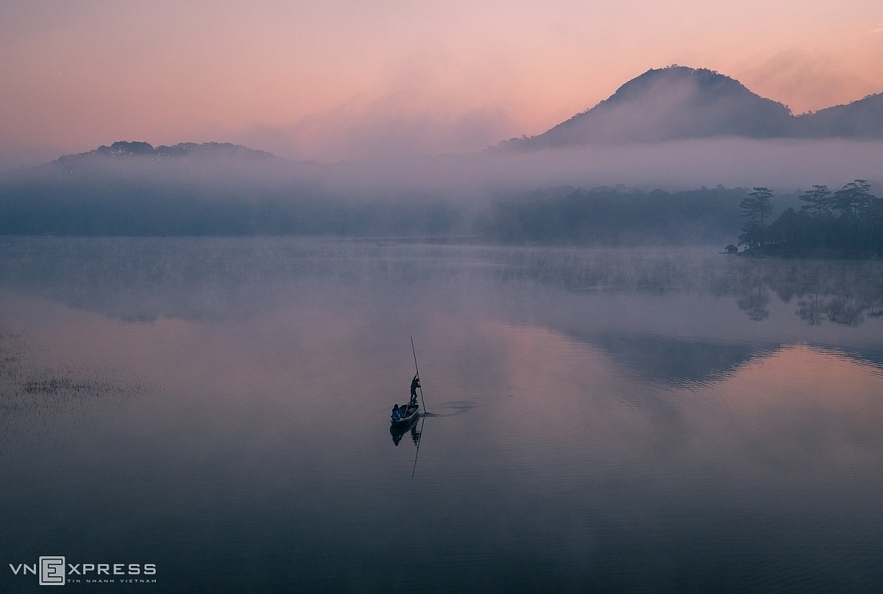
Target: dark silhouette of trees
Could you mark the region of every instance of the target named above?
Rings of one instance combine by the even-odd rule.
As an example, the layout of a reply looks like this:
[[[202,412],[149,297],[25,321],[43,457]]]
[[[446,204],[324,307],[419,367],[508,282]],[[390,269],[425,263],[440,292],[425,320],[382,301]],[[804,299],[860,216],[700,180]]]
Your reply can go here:
[[[585,189],[565,186],[534,191],[496,203],[476,221],[475,229],[478,236],[508,243],[529,243],[575,245],[650,245],[712,243],[723,237],[733,236],[740,226],[738,203],[745,195],[745,190],[723,188],[673,192],[658,190],[650,192],[609,188]]]
[[[800,196],[800,200],[806,202],[800,209],[814,216],[819,217],[830,214],[831,202],[831,193],[825,185],[813,185],[813,189],[805,192]]]
[[[749,218],[739,242],[747,244],[749,253],[769,255],[798,256],[863,257],[883,255],[883,200],[871,194],[869,181],[858,179],[846,184],[832,194],[825,185],[817,185],[802,194],[800,198],[804,203],[799,212],[788,207],[766,230],[761,226],[762,217],[758,212],[761,205],[746,198],[743,213]]]
[[[833,194],[833,209],[840,213],[841,218],[848,219],[858,219],[870,205],[871,199],[869,183],[865,180],[858,179],[845,185],[844,187]]]
[[[773,194],[767,187],[756,187],[740,202],[740,207],[743,211],[743,215],[749,218],[750,221],[757,222],[760,226],[764,226],[765,217],[773,212],[772,200]]]
[[[774,194],[766,187],[756,187],[739,203],[743,215],[747,220],[742,229],[743,233],[739,236],[739,243],[745,245],[750,249],[763,246],[766,242],[766,233],[765,218],[773,212],[772,198]]]

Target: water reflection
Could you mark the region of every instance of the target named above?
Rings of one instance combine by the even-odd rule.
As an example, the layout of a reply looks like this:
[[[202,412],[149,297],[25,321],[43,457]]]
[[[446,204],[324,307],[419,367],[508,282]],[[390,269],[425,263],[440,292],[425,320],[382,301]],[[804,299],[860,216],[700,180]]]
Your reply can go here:
[[[23,416],[50,415],[75,405],[79,402],[95,400],[103,401],[140,396],[145,392],[138,380],[122,380],[97,365],[59,365],[39,360],[25,336],[19,331],[3,331],[3,320],[0,320],[0,416],[7,422],[0,425],[0,431],[11,429],[11,420]],[[36,430],[32,425],[29,430]]]
[[[683,339],[660,335],[602,334],[595,336],[582,336],[587,343],[600,348],[644,377],[665,387],[675,387],[705,385],[725,378],[742,365],[754,358],[764,356],[776,348],[778,344],[716,343]]]
[[[823,319],[839,325],[858,326],[864,322],[865,316],[878,319],[883,313],[883,262],[870,260],[813,260],[753,259],[715,255],[711,250],[687,249],[644,250],[634,249],[553,250],[535,249],[495,255],[494,260],[499,266],[497,273],[501,278],[528,278],[550,285],[570,290],[599,292],[626,291],[657,293],[680,291],[736,298],[738,307],[754,322],[769,318],[772,292],[784,303],[798,302],[797,314],[811,325],[819,325]]]
[[[417,415],[406,424],[398,425],[391,425],[389,431],[392,437],[393,442],[395,446],[398,446],[403,437],[406,433],[410,433],[411,438],[414,445],[417,446],[419,442],[422,431],[418,432],[418,423],[422,415]]]
[[[796,315],[810,326],[817,326],[827,321],[840,325],[855,327],[865,322],[865,316],[878,319],[883,313],[883,264],[875,261],[789,261],[763,260],[746,262],[740,279],[741,291],[739,306],[751,320],[761,320],[768,317],[769,291],[774,291],[782,302],[789,303],[796,299]]]
[[[0,289],[29,299],[37,297],[129,322],[152,324],[167,318],[208,322],[257,318],[297,303],[305,309],[322,307],[330,298],[344,310],[358,307],[351,297],[362,290],[379,300],[370,315],[411,324],[421,304],[440,303],[455,316],[493,316],[512,323],[539,323],[605,349],[646,377],[672,385],[709,380],[728,373],[741,362],[783,343],[804,342],[842,349],[857,357],[870,350],[883,310],[883,263],[867,261],[801,261],[727,257],[702,249],[636,250],[462,247],[409,245],[386,248],[342,242],[281,239],[243,240],[5,238],[0,241]],[[752,330],[726,315],[727,300],[749,320],[762,323]],[[788,307],[797,320],[819,330],[806,334],[780,315]],[[856,329],[873,320],[876,326],[861,334],[837,332],[834,328]],[[545,293],[542,288],[562,289],[564,293]]]
[[[879,304],[858,304],[854,298],[841,295],[825,296],[814,293],[808,296],[802,296],[798,303],[797,315],[811,325],[819,325],[825,320],[848,326],[857,326],[865,322],[865,314],[876,318],[883,314],[879,308]]]
[[[370,279],[376,282],[407,285],[432,279],[455,283],[474,278],[489,278],[496,282],[524,281],[591,294],[625,292],[662,295],[672,292],[735,297],[739,308],[753,321],[765,320],[770,316],[771,292],[783,303],[797,302],[797,314],[811,326],[826,321],[854,327],[883,314],[883,261],[852,261],[752,259],[722,256],[710,249],[580,249],[467,247],[409,245],[384,250],[371,245],[341,242],[272,239],[2,238],[0,242],[0,289],[26,292],[129,321],[149,321],[164,317],[207,319],[279,305],[278,292],[298,280],[358,283]]]
[[[753,321],[761,321],[766,319],[770,316],[770,311],[768,307],[770,302],[770,295],[760,276],[752,276],[749,282],[742,286],[741,294],[737,301],[738,307]]]
[[[25,561],[54,550],[75,560],[136,559],[159,564],[163,591],[383,591],[429,589],[436,592],[733,591],[827,592],[842,589],[845,566],[856,591],[878,591],[883,581],[877,558],[883,542],[879,503],[883,493],[883,345],[875,263],[826,264],[750,261],[685,250],[570,250],[413,246],[354,246],[335,242],[261,241],[47,240],[5,241],[1,259],[0,324],[3,328],[0,425],[40,429],[27,441],[5,441],[0,449],[1,549]],[[420,346],[420,371],[429,409],[418,424],[387,434],[389,398],[413,372],[411,335]],[[754,324],[740,308],[739,300],[766,295],[764,319]],[[91,394],[53,410],[50,386]],[[423,570],[419,576],[389,571],[405,557]],[[27,589],[8,572],[0,572],[0,591]],[[418,528],[402,539],[402,520],[420,509]],[[12,384],[35,405],[9,407]],[[144,386],[124,399],[104,386]],[[66,381],[31,384],[29,370]],[[794,313],[795,304],[826,323],[811,323]],[[861,310],[861,324],[846,324],[847,312]]]

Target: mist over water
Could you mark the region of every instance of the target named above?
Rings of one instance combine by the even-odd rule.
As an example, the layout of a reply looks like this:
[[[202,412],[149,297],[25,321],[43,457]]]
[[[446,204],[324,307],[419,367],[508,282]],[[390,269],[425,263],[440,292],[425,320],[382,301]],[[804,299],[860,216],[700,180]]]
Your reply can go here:
[[[877,262],[747,260],[719,255],[714,248],[616,249],[477,247],[281,239],[158,239],[8,238],[0,241],[0,446],[2,550],[14,552],[13,563],[33,563],[41,555],[65,555],[69,562],[156,562],[162,591],[387,591],[393,587],[438,592],[535,591],[874,591],[883,583],[880,567],[883,429],[883,267]],[[414,365],[409,337],[414,337],[428,415],[398,440],[389,431],[389,408],[405,400]],[[0,574],[4,593],[37,589],[35,576],[13,576],[6,566]]]
[[[153,147],[146,143],[121,142],[84,154],[65,157],[36,169],[0,177],[0,233],[11,235],[120,236],[305,236],[413,238],[479,238],[485,242],[567,245],[726,245],[735,241],[745,220],[739,206],[751,187],[772,187],[776,217],[789,207],[800,209],[799,193],[819,183],[835,188],[857,179],[869,179],[871,191],[879,193],[881,143],[877,142],[717,139],[644,144],[611,144],[523,152],[502,147],[475,154],[376,160],[331,164],[292,162],[240,146],[214,143]]]

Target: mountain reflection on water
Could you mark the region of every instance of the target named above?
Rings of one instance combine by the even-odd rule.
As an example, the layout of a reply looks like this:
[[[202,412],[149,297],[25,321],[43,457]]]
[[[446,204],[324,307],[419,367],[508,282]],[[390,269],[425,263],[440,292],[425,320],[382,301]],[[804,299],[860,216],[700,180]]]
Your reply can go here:
[[[713,249],[594,249],[475,247],[402,244],[381,247],[372,243],[281,239],[193,239],[7,238],[0,240],[0,289],[12,296],[42,299],[132,323],[149,323],[164,319],[210,322],[261,317],[299,302],[315,307],[335,294],[344,299],[361,291],[375,301],[358,308],[414,323],[421,309],[441,306],[468,320],[477,316],[549,328],[606,352],[636,376],[667,388],[704,385],[726,377],[755,357],[764,357],[788,344],[807,344],[875,365],[883,365],[879,318],[883,312],[883,263],[877,261],[752,259],[721,255]],[[56,375],[40,384],[32,372],[28,391],[40,393],[39,385],[59,386],[74,380]]]
[[[883,548],[883,355],[881,262],[747,260],[700,249],[617,250],[364,243],[289,239],[134,239],[2,238],[0,242],[0,500],[2,567],[58,553],[75,562],[156,562],[162,591],[251,591],[618,592],[877,591],[883,584],[878,552]],[[389,407],[406,400],[414,366],[409,336],[416,342],[427,415],[401,432],[389,427]],[[32,591],[37,581],[0,571],[0,592]],[[406,559],[421,572],[390,571]]]
[[[774,344],[765,350],[762,345],[736,344],[719,344],[670,338],[656,335],[604,335],[586,340],[623,361],[642,375],[661,385],[672,386],[687,386],[695,384],[704,384],[721,379],[754,357],[764,355],[774,350]]]
[[[165,318],[205,321],[261,316],[307,294],[320,295],[369,286],[380,299],[386,290],[412,295],[420,285],[454,298],[434,298],[431,302],[448,302],[514,323],[539,324],[604,350],[639,376],[667,387],[701,385],[724,377],[755,357],[764,357],[784,345],[802,342],[877,365],[883,364],[883,349],[875,331],[845,333],[836,327],[856,328],[883,315],[883,263],[875,261],[753,259],[722,255],[711,248],[600,249],[472,247],[401,244],[383,247],[370,243],[277,239],[6,238],[0,241],[0,289],[12,294],[34,296],[130,322],[150,322]],[[807,333],[781,314],[790,311],[808,326],[833,325]],[[734,306],[759,328],[741,323],[727,309]]]

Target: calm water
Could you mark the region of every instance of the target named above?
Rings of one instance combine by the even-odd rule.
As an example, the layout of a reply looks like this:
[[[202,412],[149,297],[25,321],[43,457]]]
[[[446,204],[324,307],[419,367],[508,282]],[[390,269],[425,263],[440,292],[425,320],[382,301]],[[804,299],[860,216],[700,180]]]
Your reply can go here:
[[[81,571],[89,564],[155,565],[153,575],[66,574],[69,591],[256,592],[868,592],[883,589],[883,263],[746,261],[705,250],[588,250],[467,247],[292,240],[6,239],[0,246],[0,592],[41,591],[37,576],[12,571],[43,556],[62,556]],[[405,400],[413,368],[411,336],[416,346],[428,415],[403,436],[390,434],[389,408]]]

